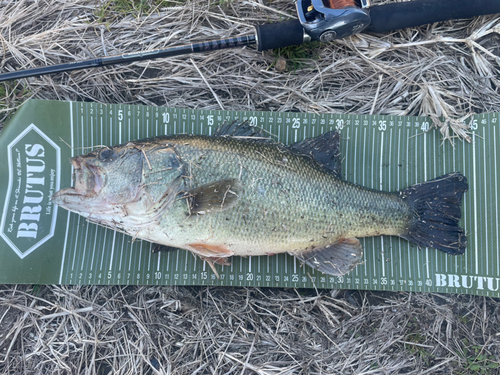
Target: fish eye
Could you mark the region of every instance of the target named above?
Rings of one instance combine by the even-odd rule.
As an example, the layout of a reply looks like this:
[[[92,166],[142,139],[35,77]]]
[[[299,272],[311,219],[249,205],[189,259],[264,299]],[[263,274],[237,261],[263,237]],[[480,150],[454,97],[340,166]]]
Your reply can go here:
[[[112,149],[108,148],[104,149],[99,153],[99,159],[102,161],[104,161],[111,157],[113,154],[113,153]]]

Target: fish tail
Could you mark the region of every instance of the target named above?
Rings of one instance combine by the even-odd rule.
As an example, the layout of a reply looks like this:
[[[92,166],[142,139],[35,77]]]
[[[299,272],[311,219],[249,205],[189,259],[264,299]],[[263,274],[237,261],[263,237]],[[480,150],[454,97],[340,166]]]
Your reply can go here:
[[[448,174],[432,180],[414,185],[400,192],[400,197],[410,205],[413,216],[410,221],[407,232],[402,237],[423,247],[428,247],[440,250],[452,255],[464,254],[467,244],[466,232],[458,224],[461,217],[461,203],[464,192],[468,189],[467,179],[459,172]]]

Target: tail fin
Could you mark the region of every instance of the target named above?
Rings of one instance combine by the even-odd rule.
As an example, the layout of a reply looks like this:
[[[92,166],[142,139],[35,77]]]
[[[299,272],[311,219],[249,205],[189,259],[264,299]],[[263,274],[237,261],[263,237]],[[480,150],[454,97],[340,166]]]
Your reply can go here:
[[[453,255],[463,254],[467,245],[467,240],[464,229],[457,225],[461,217],[461,203],[463,194],[468,188],[467,178],[460,173],[451,173],[426,182],[414,185],[400,192],[400,197],[409,204],[414,214],[406,234],[402,237],[423,247],[428,247],[440,250]]]

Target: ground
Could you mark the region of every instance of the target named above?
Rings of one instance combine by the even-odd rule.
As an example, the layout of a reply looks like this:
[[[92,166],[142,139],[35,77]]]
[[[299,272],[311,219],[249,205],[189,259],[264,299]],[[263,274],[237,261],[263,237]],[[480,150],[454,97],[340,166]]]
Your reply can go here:
[[[498,299],[461,295],[349,291],[200,287],[128,287],[0,285],[0,373],[67,374],[384,374],[498,374],[500,337],[500,305]],[[468,142],[466,119],[469,114],[500,111],[500,95],[498,91],[498,33],[500,22],[495,15],[466,20],[445,22],[381,35],[363,35],[327,44],[315,43],[303,47],[258,53],[251,47],[135,63],[0,83],[0,129],[16,108],[30,98],[140,104],[203,109],[298,111],[321,113],[361,113],[432,116],[444,137],[456,142]],[[0,46],[4,52],[0,61],[0,72],[188,43],[253,33],[253,25],[295,17],[293,2],[287,0],[267,1],[166,1],[29,0],[23,1],[0,1]],[[375,4],[395,1],[371,1]]]

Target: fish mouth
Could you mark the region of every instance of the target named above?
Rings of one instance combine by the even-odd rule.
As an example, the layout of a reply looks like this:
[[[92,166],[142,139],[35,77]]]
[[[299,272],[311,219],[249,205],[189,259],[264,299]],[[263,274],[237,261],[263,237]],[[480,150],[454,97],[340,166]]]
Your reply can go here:
[[[65,196],[68,198],[72,196],[84,198],[96,197],[103,187],[104,183],[100,168],[89,164],[85,163],[81,157],[70,158],[70,161],[74,169],[72,177],[74,186],[69,188],[63,189],[55,193],[52,200],[57,203]]]
[[[79,157],[75,157],[70,160],[73,166],[74,170],[72,178],[74,183],[73,190],[76,195],[94,196],[98,194],[101,190],[103,186],[103,182],[101,170],[97,167],[86,163]]]

